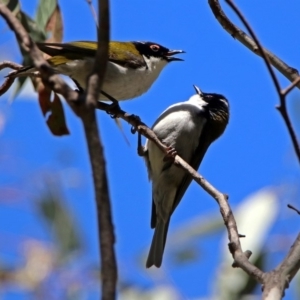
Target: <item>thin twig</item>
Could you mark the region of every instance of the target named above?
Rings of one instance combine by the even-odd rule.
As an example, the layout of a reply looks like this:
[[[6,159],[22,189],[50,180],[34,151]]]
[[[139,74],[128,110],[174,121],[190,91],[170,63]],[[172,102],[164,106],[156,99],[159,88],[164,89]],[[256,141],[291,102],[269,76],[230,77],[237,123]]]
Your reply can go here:
[[[291,138],[294,149],[299,162],[300,164],[300,146],[299,146],[295,131],[291,123],[290,117],[287,112],[286,101],[285,97],[286,95],[286,91],[282,91],[279,82],[275,73],[271,66],[269,58],[266,53],[264,49],[261,45],[253,30],[235,4],[230,0],[226,0],[229,6],[233,9],[240,19],[249,32],[255,43],[258,48],[259,52],[263,59],[266,65],[272,79],[278,95],[280,100],[280,104],[277,108],[280,112],[286,124],[289,134]],[[288,92],[300,81],[298,76],[288,88]]]
[[[18,70],[22,68],[23,66],[19,64],[9,61],[2,61],[0,64],[0,70],[4,69],[5,68],[12,68],[10,69]]]
[[[283,262],[275,269],[267,273],[263,273],[263,300],[270,300],[283,299],[285,289],[288,287],[289,283],[298,271],[300,267],[300,234],[297,238]],[[294,130],[291,124],[289,116],[286,107],[286,96],[297,84],[298,88],[300,80],[298,76],[294,78],[292,84],[284,90],[281,90],[278,80],[270,64],[270,58],[267,51],[262,47],[254,32],[243,15],[232,1],[233,0],[226,0],[226,1],[239,17],[249,32],[254,41],[259,53],[263,57],[273,81],[280,100],[280,105],[278,108],[282,115],[287,127],[292,140],[295,151],[300,163],[300,150]],[[217,3],[219,5],[218,1],[209,0],[210,3]],[[291,208],[297,211],[293,206],[287,205]],[[230,25],[234,26],[229,20]],[[220,14],[220,6],[218,9]],[[254,51],[256,54],[257,50]],[[224,14],[222,10],[222,14]]]
[[[2,85],[0,87],[0,96],[1,96],[6,93],[14,82],[15,79],[13,78],[6,78]]]
[[[97,27],[98,28],[99,28],[99,24],[96,11],[92,3],[92,0],[86,0],[86,1],[89,6],[93,17],[96,25]]]
[[[262,54],[258,50],[257,44],[243,31],[230,21],[222,9],[220,5],[219,0],[208,0],[208,2],[214,15],[221,25],[229,34],[240,42],[250,50],[257,55],[259,56]],[[299,75],[298,71],[294,68],[288,65],[273,53],[265,48],[264,47],[264,52],[268,58],[271,64],[281,73],[292,82],[296,80]],[[300,83],[298,83],[296,87],[300,88]]]
[[[296,86],[297,86],[300,81],[300,76],[298,77],[286,88],[281,90],[281,95],[283,96],[287,96],[288,93],[292,91],[295,87]]]
[[[290,204],[288,204],[287,207],[295,211],[300,215],[300,210],[299,210],[295,207]]]
[[[269,59],[264,49],[260,43],[254,32],[243,15],[232,1],[233,0],[225,0],[238,16],[242,22],[249,32],[251,37],[252,37],[257,47],[259,52],[263,59],[266,65],[272,79],[275,87],[278,94],[280,94],[280,87],[279,82],[276,76],[274,71],[271,66]]]
[[[10,77],[6,78],[2,85],[0,87],[0,96],[1,96],[7,92],[13,83],[15,79],[11,77],[9,78]],[[10,68],[16,70],[18,70],[22,68],[22,65],[9,61],[4,61],[0,63],[0,70],[4,69],[5,68]]]

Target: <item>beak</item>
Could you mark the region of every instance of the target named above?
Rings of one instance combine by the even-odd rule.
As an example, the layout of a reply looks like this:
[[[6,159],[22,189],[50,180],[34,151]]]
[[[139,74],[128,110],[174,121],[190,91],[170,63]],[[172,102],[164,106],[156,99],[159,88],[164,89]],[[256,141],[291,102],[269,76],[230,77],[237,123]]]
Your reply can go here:
[[[186,53],[185,51],[181,50],[170,50],[165,54],[165,58],[168,62],[175,61],[182,61],[184,60],[176,57],[173,57],[173,55],[184,53]]]
[[[202,96],[203,94],[199,87],[198,87],[195,85],[193,85],[194,88],[196,92],[199,96]]]

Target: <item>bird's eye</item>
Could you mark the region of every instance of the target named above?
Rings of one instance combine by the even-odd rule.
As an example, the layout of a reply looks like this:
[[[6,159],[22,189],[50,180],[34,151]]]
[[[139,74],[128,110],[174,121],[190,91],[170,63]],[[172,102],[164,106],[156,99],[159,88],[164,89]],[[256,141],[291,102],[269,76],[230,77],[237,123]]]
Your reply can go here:
[[[158,51],[160,47],[159,46],[154,44],[155,45],[151,45],[150,48],[155,52],[157,52]]]

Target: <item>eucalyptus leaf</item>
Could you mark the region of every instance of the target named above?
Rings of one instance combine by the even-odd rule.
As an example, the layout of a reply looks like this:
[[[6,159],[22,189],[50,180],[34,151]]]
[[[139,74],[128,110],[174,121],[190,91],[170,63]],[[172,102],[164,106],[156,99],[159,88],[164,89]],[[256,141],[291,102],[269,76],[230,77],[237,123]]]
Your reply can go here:
[[[46,222],[53,231],[54,236],[57,244],[59,248],[59,256],[61,261],[66,259],[76,251],[80,250],[82,246],[81,240],[79,236],[79,232],[73,217],[72,217],[71,213],[63,203],[64,201],[57,195],[57,191],[53,187],[43,194],[40,198],[38,202],[38,209],[41,215]]]
[[[37,27],[41,29],[45,32],[46,26],[47,25],[50,18],[55,10],[57,6],[57,1],[55,0],[40,0],[38,6],[35,19],[36,21]]]

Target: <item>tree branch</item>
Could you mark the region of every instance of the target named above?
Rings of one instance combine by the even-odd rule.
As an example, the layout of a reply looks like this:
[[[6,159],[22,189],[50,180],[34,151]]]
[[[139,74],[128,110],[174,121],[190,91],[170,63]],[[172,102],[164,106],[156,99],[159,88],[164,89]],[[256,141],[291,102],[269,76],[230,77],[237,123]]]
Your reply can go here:
[[[219,191],[177,154],[174,159],[174,164],[175,164],[184,170],[208,193],[217,201],[226,227],[228,232],[229,244],[233,258],[234,258],[235,265],[241,268],[250,275],[255,277],[257,281],[262,282],[263,278],[263,272],[248,261],[248,254],[243,252],[241,246],[239,239],[239,235],[235,219],[230,206],[227,200],[228,197]],[[136,116],[129,114],[117,107],[109,111],[115,116],[123,119],[133,126],[134,130],[132,131],[137,131],[141,134],[155,143],[160,150],[167,154],[168,147],[162,143],[151,129]],[[99,103],[98,109],[105,109],[105,105],[103,108],[103,103]]]
[[[81,95],[74,91],[57,75],[53,71],[43,57],[41,53],[24,28],[5,5],[0,4],[0,14],[6,21],[17,37],[25,51],[29,52],[35,66],[39,72],[44,83],[57,93],[62,94],[73,110],[82,120],[86,136],[92,168],[96,198],[101,258],[102,300],[110,300],[116,298],[116,289],[117,271],[114,250],[114,235],[111,214],[109,195],[105,167],[105,163],[101,141],[98,135],[98,129],[96,119],[94,106],[98,99],[102,78],[103,78],[107,61],[109,29],[109,11],[108,0],[99,0],[99,15],[101,12],[101,25],[98,35],[98,47],[94,70],[89,82],[88,89],[88,95],[83,94]]]
[[[296,70],[291,68],[286,65],[278,58],[266,49],[262,47],[253,30],[235,4],[230,0],[225,0],[238,16],[251,35],[252,39],[230,22],[230,20],[226,17],[217,0],[209,0],[209,3],[217,19],[227,31],[235,37],[237,36],[241,42],[256,54],[261,56],[264,60],[274,84],[280,100],[280,105],[277,109],[280,111],[288,129],[297,157],[300,163],[300,148],[286,108],[286,95],[296,86],[299,88],[300,79]],[[285,289],[288,287],[289,283],[298,271],[300,267],[300,236],[299,234],[287,256],[281,264],[275,269],[269,272],[263,274],[262,278],[263,288],[263,299],[270,300],[283,299]],[[271,66],[271,64],[292,81],[294,81],[286,89],[282,90],[276,75]]]
[[[236,39],[258,56],[261,56],[261,52],[259,50],[257,45],[254,40],[250,37],[243,31],[230,21],[222,9],[220,5],[219,0],[208,0],[208,2],[214,15],[220,24],[232,37]],[[298,71],[294,68],[292,68],[270,51],[264,48],[264,52],[273,66],[288,79],[292,82],[297,79],[299,75]],[[296,87],[300,88],[300,83],[298,83]]]
[[[98,0],[98,10],[100,25],[97,31],[98,46],[92,73],[88,79],[86,103],[86,112],[78,115],[82,121],[86,138],[92,168],[97,210],[98,229],[100,248],[102,291],[102,300],[111,300],[116,298],[117,267],[114,249],[115,240],[110,201],[104,153],[96,118],[95,106],[97,105],[106,68],[108,56],[109,34],[110,36],[109,4],[108,0]]]
[[[261,45],[253,30],[235,4],[230,0],[226,0],[229,6],[233,9],[240,19],[249,32],[254,41],[257,46],[260,55],[263,59],[266,65],[272,79],[278,95],[279,96],[280,104],[277,108],[280,112],[283,118],[286,125],[293,144],[294,149],[299,162],[300,164],[300,147],[297,140],[296,134],[291,123],[289,116],[287,112],[286,101],[286,96],[289,91],[298,84],[300,80],[298,75],[292,83],[286,90],[282,91],[278,80],[275,73],[270,64],[270,61],[266,51]]]

